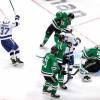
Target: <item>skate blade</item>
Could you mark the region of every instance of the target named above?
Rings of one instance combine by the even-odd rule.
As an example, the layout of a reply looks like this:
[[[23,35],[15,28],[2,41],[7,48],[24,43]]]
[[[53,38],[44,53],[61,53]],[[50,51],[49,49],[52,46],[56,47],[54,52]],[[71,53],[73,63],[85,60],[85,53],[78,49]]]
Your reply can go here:
[[[49,50],[49,48],[42,46],[44,47],[40,47],[40,49],[45,50]]]
[[[12,66],[19,67],[23,67],[24,65],[24,63],[17,63]]]
[[[17,66],[17,63],[11,65],[16,66]]]
[[[44,92],[42,93],[45,95],[46,95],[50,96],[51,94],[52,93]]]
[[[84,82],[91,82],[93,80],[89,79],[89,80],[86,79],[81,80]]]

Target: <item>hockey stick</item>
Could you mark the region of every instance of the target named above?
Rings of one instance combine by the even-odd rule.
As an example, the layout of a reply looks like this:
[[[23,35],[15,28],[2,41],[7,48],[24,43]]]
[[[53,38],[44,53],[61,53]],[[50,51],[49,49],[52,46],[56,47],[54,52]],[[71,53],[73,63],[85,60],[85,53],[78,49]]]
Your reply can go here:
[[[37,55],[35,56],[39,58],[44,58],[44,57]]]
[[[70,68],[70,65],[69,64],[70,62],[67,63],[68,66],[68,68],[67,68],[67,73],[66,74],[67,75],[67,80],[63,83],[66,84],[71,79],[70,77],[72,74],[73,76],[76,75],[79,70],[79,68],[73,74],[69,73],[69,68]],[[69,47],[69,52],[70,52],[70,47]],[[72,60],[69,58],[69,60]],[[70,57],[70,56],[69,57]]]
[[[69,61],[67,65],[68,65],[66,76],[67,74],[67,80],[63,83],[65,84],[70,80],[69,77],[70,76],[69,69]],[[70,46],[69,48],[69,53],[70,51]],[[69,59],[70,61],[70,58]]]
[[[67,74],[67,79],[64,83],[64,84],[68,83],[69,79],[70,81],[68,74],[69,76],[69,74],[69,73],[65,73]],[[77,74],[79,71],[79,69],[78,69],[72,74],[70,74],[71,75],[73,75],[73,76]]]
[[[72,74],[70,74],[74,76],[75,75],[79,72],[79,69],[78,69]]]
[[[16,12],[14,7],[11,1],[12,0],[9,0],[11,6],[15,15],[16,15]]]
[[[76,75],[79,70],[78,68],[73,74],[69,74],[74,76],[75,75]],[[68,74],[67,72],[66,74]]]

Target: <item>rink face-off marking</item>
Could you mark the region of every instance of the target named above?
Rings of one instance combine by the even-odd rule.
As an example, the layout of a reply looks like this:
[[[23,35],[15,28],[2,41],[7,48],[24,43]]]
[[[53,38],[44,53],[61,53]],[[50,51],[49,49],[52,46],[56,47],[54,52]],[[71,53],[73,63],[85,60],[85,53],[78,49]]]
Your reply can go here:
[[[50,14],[54,16],[55,14],[48,9],[48,8],[43,6],[40,2],[36,2],[40,0],[35,1],[37,0],[32,0],[34,3],[43,9]],[[100,20],[100,17],[95,17],[97,18],[93,18],[78,24],[77,24],[72,27],[77,27],[85,24],[90,23],[97,20]],[[86,39],[95,45],[97,45],[97,43],[88,37],[84,35],[85,34],[78,31],[79,30],[73,29]],[[52,1],[54,0],[50,0],[48,1]],[[85,15],[81,16],[81,17],[85,17],[83,16]],[[57,3],[57,2],[56,1],[56,3]]]
[[[48,49],[42,50],[39,49],[40,42],[41,42],[44,36],[43,34],[45,34],[45,30],[48,26],[52,19],[50,18],[54,18],[55,12],[59,11],[53,7],[59,3],[52,1],[56,1],[54,0],[49,0],[48,1],[53,2],[52,6],[52,7],[46,2],[46,5],[43,5],[43,3],[38,3],[40,4],[45,8],[49,8],[50,13],[45,10],[42,7],[42,9],[30,0],[12,0],[13,4],[21,18],[20,26],[18,28],[14,29],[12,33],[17,42],[20,47],[22,60],[25,62],[23,67],[21,68],[16,68],[10,65],[10,61],[9,56],[1,46],[0,51],[0,100],[51,100],[53,99],[49,97],[51,96],[44,95],[42,94],[42,90],[44,79],[41,73],[42,59],[43,58],[39,58],[34,55],[38,54],[42,57],[43,57],[45,53],[46,53],[54,41],[53,40],[51,36],[50,40],[51,39],[46,46]],[[88,83],[83,83],[80,78],[78,74],[76,74],[72,81],[65,85],[69,86],[67,91],[63,91],[60,89],[58,89],[58,94],[62,94],[60,100],[100,100],[100,74],[97,76],[93,75],[92,80],[92,82]],[[89,33],[85,36],[91,37],[90,36],[89,34],[93,33],[97,33],[99,34],[100,33],[99,29],[95,28],[98,30],[95,32],[91,32],[90,30],[90,26],[89,29],[85,30],[84,29],[81,31],[82,27],[83,28],[91,24],[94,26],[94,23],[97,22],[96,25],[99,25],[100,21],[96,19],[98,21],[92,21],[90,19],[95,19],[97,15],[96,16],[89,19],[83,20],[82,22],[74,23],[76,24],[72,26],[76,26],[77,30],[82,32],[83,33]],[[8,0],[1,0],[1,4],[5,1],[4,5],[5,5],[3,10],[7,16],[9,19],[9,17],[13,19],[14,19],[14,14],[11,7],[7,1],[10,1]],[[87,48],[90,42],[86,41],[89,39],[84,39],[81,35],[77,34],[82,37],[82,44],[85,40],[85,42]],[[86,20],[90,20],[88,23],[80,25],[82,26],[81,28],[79,24],[84,22],[86,22]],[[76,22],[82,18],[82,19],[87,16],[87,15],[82,17],[78,18],[75,19]],[[75,1],[73,0],[60,0],[63,1]],[[81,2],[85,0],[79,0],[82,5],[82,3]],[[40,0],[40,1],[47,1],[47,0]],[[91,12],[96,13],[94,10]],[[37,3],[39,0],[35,0]],[[87,10],[81,10],[84,12]],[[97,42],[96,39],[95,37],[95,42]],[[78,53],[79,54],[78,59],[80,56],[80,54]],[[85,1],[88,2],[88,1],[89,0]],[[93,0],[91,0],[92,3]],[[62,6],[65,7],[65,6],[66,5]],[[99,37],[100,36],[96,37],[99,38]],[[80,46],[79,49],[80,51]]]

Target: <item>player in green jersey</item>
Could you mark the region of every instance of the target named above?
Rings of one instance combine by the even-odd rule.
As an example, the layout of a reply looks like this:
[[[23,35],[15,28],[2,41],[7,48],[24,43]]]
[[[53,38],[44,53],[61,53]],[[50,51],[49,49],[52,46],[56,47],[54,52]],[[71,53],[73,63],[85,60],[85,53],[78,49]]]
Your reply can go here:
[[[57,12],[56,14],[56,18],[54,18],[54,19],[47,29],[46,32],[44,39],[42,44],[40,44],[40,47],[43,47],[46,43],[53,32],[55,32],[54,39],[56,41],[57,41],[59,36],[62,31],[71,32],[72,32],[71,28],[70,30],[67,30],[67,27],[72,24],[71,23],[72,19],[74,19],[74,14],[72,13],[66,14],[68,13],[62,12]]]
[[[57,62],[57,58],[56,55],[58,51],[58,47],[57,49],[54,45],[51,49],[51,52],[46,54],[43,60],[43,63],[41,71],[45,79],[45,83],[43,87],[43,92],[50,93],[51,95],[51,97],[58,98],[61,96],[56,94],[57,89],[58,81],[56,77],[57,74],[59,73],[63,74],[64,72],[65,71],[60,72],[60,68]],[[51,85],[52,86],[52,90],[48,90],[48,89]]]
[[[59,50],[58,49],[57,57],[58,63],[61,69],[61,70],[65,70],[66,63],[68,66],[67,68],[68,72],[68,78],[70,79],[74,78],[71,76],[72,69],[74,64],[74,54],[73,54],[75,47],[76,46],[81,42],[80,38],[77,37],[76,39],[75,36],[74,36],[70,34],[71,35],[64,36],[66,35],[61,35],[59,36],[59,40],[56,45],[56,46]],[[64,75],[61,75],[59,72],[58,76],[59,84],[62,89],[67,89],[66,85],[65,87],[63,80],[64,82]],[[63,34],[65,34],[64,32]]]
[[[59,49],[57,55],[57,61],[60,67],[61,72],[62,71],[66,71],[65,70],[66,63],[64,63],[64,59],[65,61],[64,56],[65,51],[68,46],[68,45],[69,44],[64,41],[65,37],[64,35],[60,35],[59,38],[58,43],[57,41],[56,47]],[[64,84],[64,74],[63,76],[60,72],[58,75],[58,79],[59,85],[62,89],[67,89],[67,88]],[[66,73],[65,72],[65,74],[66,74]]]
[[[80,73],[82,77],[82,79],[87,81],[91,79],[90,74],[91,72],[94,73],[100,70],[100,49],[98,45],[94,47],[89,49],[85,49],[81,52],[83,53],[82,56],[82,60],[85,60],[85,62],[81,64],[80,69]]]

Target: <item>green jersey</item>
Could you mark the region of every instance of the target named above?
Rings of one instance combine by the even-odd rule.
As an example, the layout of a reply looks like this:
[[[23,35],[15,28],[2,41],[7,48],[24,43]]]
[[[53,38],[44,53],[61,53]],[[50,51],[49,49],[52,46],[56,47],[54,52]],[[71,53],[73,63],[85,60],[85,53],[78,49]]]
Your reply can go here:
[[[42,67],[41,72],[47,76],[51,76],[55,74],[57,74],[57,73],[59,69],[59,67],[57,63],[57,59],[56,56],[50,53],[47,53],[44,58],[43,60],[43,64]]]
[[[69,24],[70,26],[71,22],[67,17],[65,18],[60,19],[56,18],[53,20],[53,24],[55,27],[56,28],[59,30],[65,30],[68,26]]]
[[[89,59],[96,59],[100,60],[100,50],[97,48],[91,48],[87,50],[83,50],[82,58]]]
[[[62,60],[63,58],[63,56],[67,47],[67,43],[58,41],[58,44],[57,42],[56,46],[59,50],[57,54],[57,59]]]
[[[68,27],[67,26],[71,24],[71,22],[68,17],[68,14],[64,12],[57,12],[56,15],[56,17],[53,21],[56,27],[60,29],[64,29]]]

